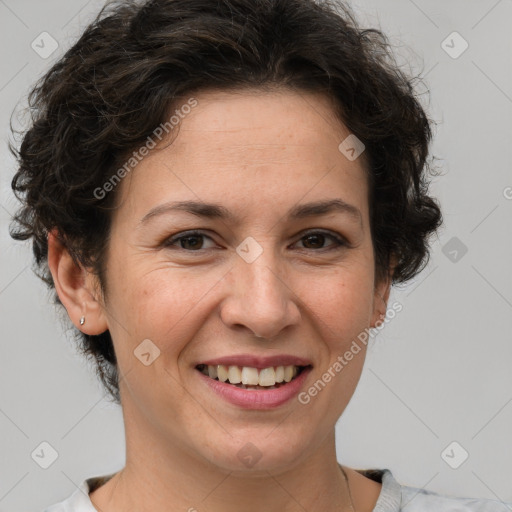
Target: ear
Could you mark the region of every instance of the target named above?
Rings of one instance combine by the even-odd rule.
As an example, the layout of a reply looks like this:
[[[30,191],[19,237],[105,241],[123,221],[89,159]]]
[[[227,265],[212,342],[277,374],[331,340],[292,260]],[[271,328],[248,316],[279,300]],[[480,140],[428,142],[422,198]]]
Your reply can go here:
[[[82,267],[74,261],[65,245],[60,242],[56,230],[48,234],[48,263],[56,290],[60,300],[66,309],[71,320],[77,328],[86,334],[97,335],[106,331],[108,327],[98,281],[96,276]],[[84,316],[85,322],[80,326],[80,320]]]
[[[370,327],[374,328],[378,323],[382,323],[386,315],[387,305],[392,284],[392,279],[397,260],[395,256],[390,257],[390,265],[388,271],[387,276],[376,283],[373,300],[373,312]]]

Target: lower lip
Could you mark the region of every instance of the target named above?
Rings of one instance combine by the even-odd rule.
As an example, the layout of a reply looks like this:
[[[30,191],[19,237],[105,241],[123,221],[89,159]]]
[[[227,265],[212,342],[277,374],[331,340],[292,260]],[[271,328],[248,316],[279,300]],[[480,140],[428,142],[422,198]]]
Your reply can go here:
[[[227,383],[213,379],[196,370],[197,373],[212,390],[230,403],[245,409],[269,409],[277,407],[286,403],[298,394],[303,385],[312,367],[307,367],[294,379],[288,383],[282,385],[278,388],[266,390],[243,389]]]

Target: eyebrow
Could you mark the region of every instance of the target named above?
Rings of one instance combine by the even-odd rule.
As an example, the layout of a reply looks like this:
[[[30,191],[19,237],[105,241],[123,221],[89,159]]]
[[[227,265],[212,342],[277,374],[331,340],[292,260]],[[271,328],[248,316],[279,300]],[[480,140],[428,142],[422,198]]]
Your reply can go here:
[[[233,223],[237,220],[235,215],[223,206],[219,204],[196,201],[180,201],[165,203],[152,209],[141,219],[140,224],[144,224],[151,219],[164,214],[171,213],[175,211],[183,211],[204,218],[219,219],[229,221]],[[362,224],[362,216],[360,210],[356,207],[340,199],[332,199],[330,200],[323,200],[297,205],[290,209],[287,215],[287,220],[294,220],[324,215],[337,212],[345,214]]]

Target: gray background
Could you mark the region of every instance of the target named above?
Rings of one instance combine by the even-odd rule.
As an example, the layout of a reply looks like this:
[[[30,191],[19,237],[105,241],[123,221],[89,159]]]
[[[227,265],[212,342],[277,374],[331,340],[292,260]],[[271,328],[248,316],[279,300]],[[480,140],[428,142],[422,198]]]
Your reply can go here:
[[[395,44],[399,62],[423,74],[431,93],[422,97],[431,117],[438,122],[433,151],[445,173],[434,181],[432,191],[442,203],[445,224],[434,244],[429,266],[403,289],[394,289],[390,301],[399,300],[404,308],[374,340],[357,392],[337,426],[339,461],[356,468],[390,468],[401,483],[448,494],[512,501],[512,271],[512,199],[511,146],[512,81],[511,0],[452,1],[430,0],[359,0],[351,2],[364,26],[381,26]],[[84,478],[116,471],[124,465],[124,437],[121,410],[104,399],[94,375],[78,355],[44,287],[32,273],[29,246],[11,241],[7,231],[9,216],[17,207],[9,187],[15,164],[6,147],[9,118],[17,102],[25,97],[30,85],[69,47],[103,2],[78,0],[25,1],[0,0],[2,71],[0,77],[1,157],[0,221],[0,309],[3,337],[0,347],[0,511],[37,511],[70,495]],[[41,469],[30,456],[43,440],[53,445],[59,457],[48,469]],[[45,30],[60,44],[50,58],[42,59],[30,45]],[[470,44],[467,50],[455,59],[447,53],[441,43],[455,30]],[[460,38],[446,40],[453,54],[462,48]],[[457,470],[447,465],[459,463],[463,448],[470,456]],[[443,458],[444,449],[454,441],[459,444]],[[15,127],[23,120],[14,117]]]

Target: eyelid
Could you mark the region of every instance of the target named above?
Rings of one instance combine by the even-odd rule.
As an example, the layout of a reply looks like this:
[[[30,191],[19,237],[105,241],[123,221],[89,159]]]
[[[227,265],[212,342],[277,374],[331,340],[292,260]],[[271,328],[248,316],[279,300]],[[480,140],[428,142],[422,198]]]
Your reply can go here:
[[[170,236],[165,238],[159,246],[166,247],[171,246],[180,240],[180,239],[195,236],[201,236],[205,238],[208,238],[213,241],[213,238],[207,234],[206,235],[207,231],[200,229],[194,229],[188,230],[178,232]],[[194,251],[187,251],[183,249],[186,252],[200,252],[205,249],[201,249]]]
[[[318,249],[310,249],[304,248],[303,251],[323,252],[350,247],[351,245],[345,237],[338,233],[333,231],[320,228],[311,228],[300,232],[294,244],[298,242],[303,238],[309,235],[321,234],[334,240],[335,244],[330,246]],[[189,230],[181,231],[164,239],[160,246],[164,247],[168,247],[172,246],[181,239],[194,236],[208,238],[214,242],[213,238],[207,234],[208,230],[200,229]],[[212,248],[193,250],[187,250],[178,247],[179,250],[190,253],[201,253]]]
[[[311,228],[307,230],[302,232],[301,232],[296,242],[309,235],[320,234],[325,236],[330,237],[336,241],[335,246],[330,248],[328,247],[321,249],[316,250],[312,249],[313,252],[320,252],[329,250],[333,250],[337,248],[342,249],[340,248],[349,247],[350,245],[347,239],[340,234],[333,231],[320,228]]]

